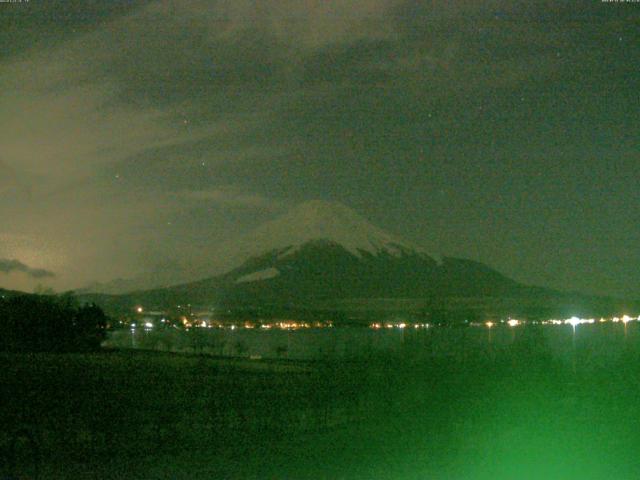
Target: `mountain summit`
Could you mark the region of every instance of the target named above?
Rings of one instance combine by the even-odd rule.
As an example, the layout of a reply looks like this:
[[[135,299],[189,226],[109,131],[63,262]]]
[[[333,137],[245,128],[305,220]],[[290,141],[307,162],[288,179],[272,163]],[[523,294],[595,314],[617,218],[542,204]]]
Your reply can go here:
[[[315,200],[300,204],[285,214],[260,226],[236,243],[234,249],[241,251],[233,255],[246,258],[275,250],[286,250],[283,255],[292,255],[308,242],[320,240],[337,244],[358,258],[367,253],[374,255],[384,252],[397,256],[405,252],[422,252],[421,249],[375,226],[351,209],[340,203]]]

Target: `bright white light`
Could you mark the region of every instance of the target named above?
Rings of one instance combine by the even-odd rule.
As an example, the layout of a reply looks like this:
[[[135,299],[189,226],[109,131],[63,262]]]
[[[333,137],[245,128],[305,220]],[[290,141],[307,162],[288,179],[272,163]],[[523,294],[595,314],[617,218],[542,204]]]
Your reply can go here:
[[[404,323],[400,323],[399,325],[398,323],[398,328],[402,329],[406,327],[406,324]]]
[[[136,309],[137,313],[142,313],[143,311],[143,307],[139,306]]]
[[[578,325],[582,323],[582,322],[579,318],[574,316],[566,320],[565,319],[565,324],[569,324],[573,326],[574,328]]]
[[[622,318],[622,320],[625,324],[632,320],[632,318],[627,315],[624,315]]]
[[[485,322],[486,327],[491,328],[494,326],[494,323],[490,321],[486,321],[488,322]]]
[[[508,322],[507,322],[510,327],[514,327],[519,325],[520,324],[519,320],[515,319],[509,319]]]
[[[153,323],[149,322],[146,322],[145,325],[146,328],[153,328]]]

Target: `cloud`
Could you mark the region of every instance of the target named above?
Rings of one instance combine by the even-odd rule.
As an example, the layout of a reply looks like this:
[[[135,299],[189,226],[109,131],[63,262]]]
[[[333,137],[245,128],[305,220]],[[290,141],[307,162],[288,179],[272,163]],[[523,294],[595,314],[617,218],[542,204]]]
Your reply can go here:
[[[0,259],[0,273],[8,274],[14,272],[19,272],[27,274],[30,277],[34,279],[48,278],[55,277],[54,273],[44,269],[31,268],[23,263],[17,260],[13,259]]]
[[[246,208],[268,210],[280,210],[282,207],[282,203],[276,200],[257,194],[247,193],[236,187],[229,186],[206,190],[187,191],[179,193],[178,196],[184,199],[215,204],[219,206],[234,208]]]
[[[577,11],[552,0],[417,2],[410,0],[233,0],[170,0],[134,2],[115,0],[108,2],[29,2],[20,43],[8,42],[11,55],[0,55],[0,123],[8,126],[0,130],[0,216],[12,241],[0,239],[0,258],[12,258],[56,272],[55,288],[72,288],[89,281],[131,276],[168,258],[198,262],[207,257],[219,257],[217,246],[262,217],[306,198],[332,198],[381,210],[411,208],[422,200],[433,207],[420,213],[432,222],[451,207],[444,197],[432,195],[444,181],[465,200],[481,176],[476,167],[467,168],[471,158],[486,156],[484,171],[495,185],[495,177],[512,179],[519,166],[500,168],[500,154],[519,141],[530,151],[538,151],[547,131],[562,132],[568,116],[557,115],[559,100],[573,114],[582,72],[601,70],[602,78],[628,78],[609,68],[619,46],[617,33],[605,61],[589,52],[600,49],[601,37],[595,30],[574,28]],[[616,10],[594,5],[601,31],[617,31],[605,16]],[[15,263],[5,263],[23,281],[31,281]],[[392,199],[384,200],[393,184],[404,185]]]

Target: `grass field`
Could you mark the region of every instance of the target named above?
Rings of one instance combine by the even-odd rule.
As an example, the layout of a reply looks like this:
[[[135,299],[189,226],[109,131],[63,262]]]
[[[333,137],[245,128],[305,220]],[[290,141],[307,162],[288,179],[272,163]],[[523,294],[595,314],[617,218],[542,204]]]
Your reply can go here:
[[[43,478],[308,479],[640,479],[640,461],[636,452],[640,444],[640,358],[633,348],[613,363],[582,368],[557,361],[533,338],[494,355],[432,358],[423,354],[424,344],[408,345],[402,355],[374,355],[347,363],[256,362],[150,352],[109,351],[93,354],[0,355],[2,396],[0,448],[14,429],[25,428],[32,432],[40,451]],[[28,472],[29,455],[24,455],[24,472]]]

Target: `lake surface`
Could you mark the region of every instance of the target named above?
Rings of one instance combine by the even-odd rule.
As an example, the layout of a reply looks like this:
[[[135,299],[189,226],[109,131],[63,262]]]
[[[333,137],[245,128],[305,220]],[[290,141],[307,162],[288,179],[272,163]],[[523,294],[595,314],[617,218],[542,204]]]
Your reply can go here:
[[[120,330],[110,332],[104,345],[113,347],[260,358],[282,358],[304,360],[365,358],[369,355],[382,352],[389,354],[444,357],[449,356],[460,358],[471,352],[491,354],[497,350],[517,347],[524,348],[535,348],[567,361],[579,361],[597,364],[614,360],[630,349],[637,349],[640,341],[640,325],[634,321],[627,324],[611,322],[579,325],[575,328],[569,325],[522,326],[510,327],[506,325],[467,327],[396,328],[375,330],[363,327],[344,327],[290,330],[270,329],[210,329],[200,328],[187,331],[173,328]]]

